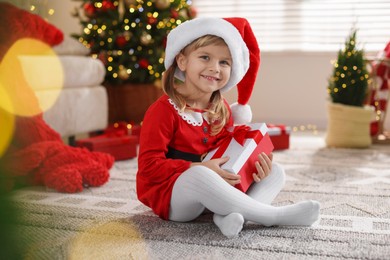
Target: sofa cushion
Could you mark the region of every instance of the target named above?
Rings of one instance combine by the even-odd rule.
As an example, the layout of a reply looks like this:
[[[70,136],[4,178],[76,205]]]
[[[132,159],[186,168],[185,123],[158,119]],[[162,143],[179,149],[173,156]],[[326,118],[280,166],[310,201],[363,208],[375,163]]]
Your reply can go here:
[[[89,49],[80,42],[74,38],[70,37],[72,36],[65,35],[64,38],[63,42],[62,42],[58,45],[54,46],[53,49],[58,55],[76,55],[85,56],[90,54],[90,49]]]
[[[61,84],[61,88],[68,88],[91,87],[99,85],[103,83],[106,71],[103,63],[99,60],[86,56],[64,55],[55,56],[41,55],[26,55],[18,57],[26,78],[34,90],[58,89]],[[58,73],[54,73],[52,69],[54,67],[50,64],[55,64],[59,61],[62,68],[63,75],[63,82],[59,82],[59,78]],[[40,64],[40,66],[36,66],[36,64]]]

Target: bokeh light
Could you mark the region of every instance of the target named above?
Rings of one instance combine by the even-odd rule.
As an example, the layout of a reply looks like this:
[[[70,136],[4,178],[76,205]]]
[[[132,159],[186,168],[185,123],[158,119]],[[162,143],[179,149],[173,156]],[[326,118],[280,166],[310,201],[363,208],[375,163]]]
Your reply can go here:
[[[33,116],[45,111],[51,107],[56,101],[62,89],[64,81],[64,74],[60,59],[49,45],[37,40],[28,38],[24,38],[15,42],[5,55],[0,65],[0,81],[2,84],[2,88],[7,94],[10,102],[6,103],[1,103],[1,108],[12,114],[23,116]],[[38,100],[34,93],[44,89],[49,89],[55,92],[55,95],[50,95],[46,100]]]
[[[1,80],[0,83],[0,104],[2,104],[0,108],[0,126],[1,130],[0,139],[0,158],[8,147],[9,144],[12,138],[12,136],[14,128],[14,123],[15,119],[14,115],[3,109],[1,107],[5,106],[11,108],[12,104],[8,96],[8,95],[2,85]]]
[[[69,249],[69,259],[73,260],[84,259],[149,259],[148,255],[147,246],[137,227],[130,222],[117,220],[94,226],[85,230],[74,238]]]

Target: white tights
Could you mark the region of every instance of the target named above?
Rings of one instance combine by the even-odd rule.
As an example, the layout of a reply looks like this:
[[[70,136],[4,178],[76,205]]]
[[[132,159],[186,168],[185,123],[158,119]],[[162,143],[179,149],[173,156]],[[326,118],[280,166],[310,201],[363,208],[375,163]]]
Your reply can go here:
[[[237,189],[229,184],[215,172],[204,166],[195,166],[190,168],[179,177],[174,185],[171,200],[169,219],[173,221],[184,222],[190,221],[198,217],[206,208],[215,213],[213,218],[214,222],[225,236],[230,237],[236,236],[241,230],[245,221],[251,221],[265,226],[282,225],[294,225],[311,226],[319,217],[320,204],[315,201],[305,201],[290,205],[279,207],[270,206],[271,203],[281,190],[285,181],[285,174],[283,169],[280,165],[273,163],[270,175],[258,183],[254,183],[249,189],[246,194]]]

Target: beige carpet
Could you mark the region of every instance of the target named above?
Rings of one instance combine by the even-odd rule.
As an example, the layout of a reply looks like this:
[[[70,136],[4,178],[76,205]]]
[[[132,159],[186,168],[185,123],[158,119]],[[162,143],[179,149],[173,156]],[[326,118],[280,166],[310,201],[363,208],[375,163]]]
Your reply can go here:
[[[21,211],[21,217],[17,221],[21,236],[26,237],[27,259],[390,259],[390,147],[377,145],[365,150],[339,149],[326,149],[322,136],[292,133],[291,146],[288,150],[275,152],[274,160],[284,165],[288,176],[285,187],[275,201],[274,205],[284,205],[307,199],[314,199],[322,202],[321,219],[312,228],[278,227],[267,228],[252,224],[246,225],[238,238],[226,239],[212,223],[211,214],[205,214],[196,221],[189,223],[175,223],[161,220],[137,201],[135,193],[135,175],[137,168],[136,160],[117,162],[111,172],[111,181],[102,187],[86,189],[80,194],[62,194],[40,187],[33,187],[19,191],[14,195],[15,204]]]

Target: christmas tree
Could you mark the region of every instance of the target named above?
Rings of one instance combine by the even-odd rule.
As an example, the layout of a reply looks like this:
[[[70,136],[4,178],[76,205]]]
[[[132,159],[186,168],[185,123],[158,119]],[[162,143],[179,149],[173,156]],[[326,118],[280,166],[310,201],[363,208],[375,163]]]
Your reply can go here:
[[[328,91],[333,102],[354,106],[363,106],[366,98],[368,87],[368,82],[369,76],[366,68],[366,64],[364,58],[364,53],[363,49],[358,49],[356,45],[356,29],[353,29],[346,42],[345,43],[345,48],[339,51],[337,60],[334,64],[334,71],[329,80]]]
[[[190,0],[77,0],[73,0],[81,2],[80,6],[75,10],[74,16],[78,17],[83,28],[82,34],[72,35],[81,41],[86,46],[91,49],[92,56],[102,60],[107,70],[105,81],[111,84],[118,84],[126,82],[137,83],[152,83],[159,84],[164,67],[163,63],[166,37],[170,30],[177,26],[181,23],[194,17],[195,13]]]

